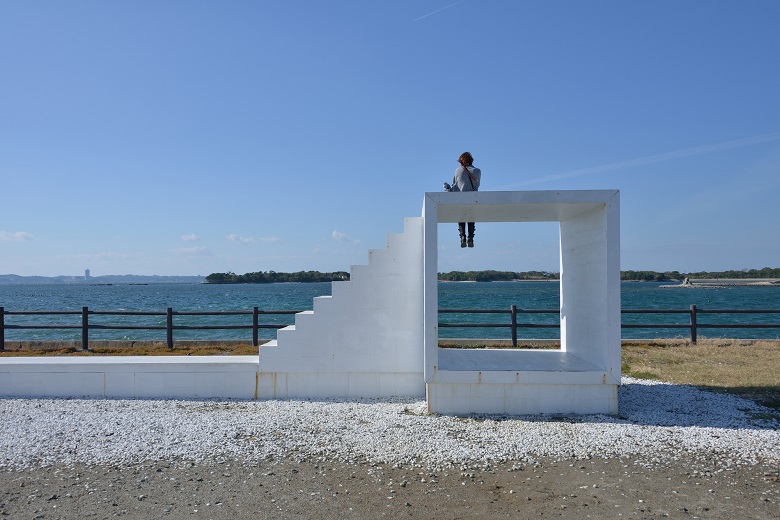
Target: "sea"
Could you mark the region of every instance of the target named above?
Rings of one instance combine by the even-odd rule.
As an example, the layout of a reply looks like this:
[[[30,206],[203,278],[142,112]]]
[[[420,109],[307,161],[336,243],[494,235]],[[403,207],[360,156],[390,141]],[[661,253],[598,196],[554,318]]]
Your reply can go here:
[[[0,284],[0,307],[4,307],[5,341],[80,341],[81,309],[86,306],[91,311],[165,312],[170,306],[174,312],[249,311],[256,305],[261,311],[276,310],[312,310],[314,297],[331,294],[331,283],[295,283],[228,285],[183,283],[119,284],[106,285],[75,283],[71,284]],[[474,309],[507,311],[499,314],[440,313],[440,323],[471,324],[510,323],[509,309],[513,304],[517,307],[518,339],[559,339],[558,313],[523,313],[524,310],[557,310],[559,306],[559,284],[555,282],[520,282],[440,282],[439,287],[439,309]],[[622,282],[621,287],[621,309],[689,310],[692,304],[699,310],[780,309],[780,286],[737,286],[688,288],[663,288],[661,283],[643,282]],[[780,339],[780,328],[699,328],[698,338]],[[780,314],[743,314],[698,314],[698,324],[780,324]],[[219,326],[252,325],[252,316],[243,314],[216,316],[174,316],[174,326]],[[223,330],[174,330],[174,340],[251,340],[252,330],[227,329]],[[90,340],[166,340],[166,330],[129,330],[89,329]],[[165,315],[138,316],[90,315],[90,324],[165,327]],[[469,338],[510,339],[509,328],[440,328],[439,338]],[[661,324],[688,325],[690,318],[688,313],[650,314],[622,314],[622,324]],[[688,338],[689,329],[668,327],[643,329],[623,328],[623,339]],[[295,316],[260,314],[260,325],[284,325],[293,323]],[[12,325],[51,325],[74,327],[70,329],[13,329]],[[72,311],[73,314],[41,315],[15,315],[16,311]],[[260,339],[275,339],[276,329],[260,329]],[[525,324],[550,325],[543,328],[522,327]]]

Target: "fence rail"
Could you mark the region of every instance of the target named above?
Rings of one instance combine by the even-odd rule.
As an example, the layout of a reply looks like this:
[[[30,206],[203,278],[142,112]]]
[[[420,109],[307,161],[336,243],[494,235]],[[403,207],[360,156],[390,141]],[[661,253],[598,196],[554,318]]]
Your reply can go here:
[[[714,315],[745,314],[762,314],[767,315],[780,314],[780,309],[700,309],[694,304],[688,309],[621,309],[621,315],[634,314],[681,314],[688,315],[689,319],[688,323],[621,323],[621,329],[688,329],[690,339],[693,344],[697,343],[699,329],[780,329],[780,323],[699,323],[699,315],[706,314]],[[488,323],[476,324],[454,323],[439,323],[439,328],[462,328],[467,327],[500,328],[511,327],[511,338],[513,346],[517,346],[517,328],[560,328],[560,323],[518,323],[517,315],[544,314],[559,314],[559,309],[519,309],[513,304],[509,310],[438,309],[440,314],[451,313],[461,313],[510,314],[510,323]]]
[[[247,311],[174,311],[170,307],[163,311],[95,311],[82,306],[81,311],[9,311],[0,306],[0,350],[5,343],[5,330],[30,330],[41,329],[64,330],[81,330],[82,350],[89,350],[89,330],[165,330],[167,347],[173,348],[175,330],[252,330],[252,346],[259,346],[259,329],[281,329],[289,324],[260,324],[260,315],[295,315],[303,310],[261,310],[256,306]],[[622,315],[639,314],[683,314],[688,316],[688,323],[621,323],[621,329],[687,329],[692,343],[696,344],[699,329],[780,329],[780,323],[699,323],[699,315],[761,314],[766,315],[780,314],[780,309],[700,309],[694,304],[688,309],[621,309]],[[518,318],[538,314],[559,315],[559,309],[520,309],[514,304],[507,309],[438,309],[439,314],[509,314],[509,323],[465,323],[439,322],[439,328],[509,328],[512,345],[517,346],[517,329],[550,328],[560,328],[559,321],[547,323],[520,322]],[[174,317],[185,316],[243,316],[251,316],[251,324],[241,325],[228,324],[218,325],[174,325]],[[165,316],[166,325],[135,325],[90,323],[89,316]],[[81,316],[81,323],[72,325],[60,324],[6,324],[5,316],[58,316],[62,315]]]
[[[260,315],[293,315],[303,311],[297,310],[261,310],[256,306],[249,311],[174,311],[169,307],[165,312],[145,311],[94,311],[84,307],[79,311],[6,311],[4,307],[0,307],[0,349],[5,344],[5,330],[56,329],[68,330],[81,329],[82,350],[89,350],[89,330],[166,330],[166,341],[168,348],[173,348],[174,341],[173,334],[174,330],[252,330],[252,346],[259,346],[259,329],[277,329],[289,326],[285,324],[260,324]],[[247,325],[174,325],[173,317],[178,316],[234,316],[245,315],[251,316],[251,324]],[[5,316],[32,316],[35,315],[81,315],[81,325],[65,325],[61,324],[51,325],[5,324]],[[89,317],[98,315],[127,316],[166,316],[166,325],[126,325],[89,323]]]

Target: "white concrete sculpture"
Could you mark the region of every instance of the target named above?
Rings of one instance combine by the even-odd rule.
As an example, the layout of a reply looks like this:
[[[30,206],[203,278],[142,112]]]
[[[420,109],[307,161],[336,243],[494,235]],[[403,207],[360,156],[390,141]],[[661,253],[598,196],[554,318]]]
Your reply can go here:
[[[218,359],[113,357],[73,359],[39,358],[0,358],[0,396],[253,398],[257,399],[292,398],[426,397],[431,413],[457,414],[618,413],[617,390],[620,378],[619,193],[614,191],[558,191],[425,193],[422,217],[405,219],[404,233],[388,235],[388,248],[369,252],[369,265],[351,267],[351,281],[333,283],[332,296],[315,298],[313,310],[295,315],[295,325],[279,330],[276,340],[260,347],[259,357],[242,356]],[[561,349],[552,351],[439,349],[438,345],[437,227],[439,223],[472,222],[541,222],[560,222],[560,261]]]
[[[553,191],[426,193],[423,212],[425,221],[425,377],[429,412],[450,414],[487,413],[491,414],[592,413],[617,414],[617,388],[620,383],[620,332],[619,191],[607,191]],[[560,265],[561,347],[560,351],[440,349],[438,345],[437,224],[453,222],[542,222],[560,222]]]
[[[422,259],[423,231],[422,218],[406,218],[403,234],[389,234],[387,249],[369,251],[369,265],[352,266],[350,280],[332,282],[332,296],[315,298],[313,311],[296,314],[295,325],[278,330],[276,341],[260,346],[259,359],[258,394],[260,398],[298,398],[422,396],[424,392],[422,357],[423,332],[423,294]]]

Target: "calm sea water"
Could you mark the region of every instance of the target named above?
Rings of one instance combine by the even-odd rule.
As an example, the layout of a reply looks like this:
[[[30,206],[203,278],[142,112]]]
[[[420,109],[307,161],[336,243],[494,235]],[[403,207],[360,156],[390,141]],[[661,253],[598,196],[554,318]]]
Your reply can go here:
[[[257,306],[262,310],[305,310],[313,308],[313,297],[331,294],[331,283],[303,284],[214,285],[204,284],[96,285],[79,284],[65,285],[0,285],[0,304],[7,311],[80,311],[84,305],[95,311],[148,311],[163,312],[169,306],[175,311],[248,311]],[[659,283],[623,283],[621,289],[622,309],[687,309],[694,303],[700,309],[780,309],[780,287],[735,287],[684,289],[661,288]],[[520,309],[557,309],[559,305],[559,284],[544,282],[492,282],[488,283],[439,283],[439,309],[506,309],[513,304]],[[5,340],[80,340],[80,329],[20,330],[6,329]],[[780,329],[699,329],[699,337],[757,338],[772,339],[780,337]],[[251,325],[251,316],[175,316],[174,325]],[[90,324],[165,326],[166,316],[90,316]],[[79,327],[82,319],[78,315],[34,316],[6,315],[5,324],[57,324]],[[174,339],[251,339],[251,330],[175,331]],[[779,323],[780,315],[707,315],[699,315],[699,323]],[[118,339],[165,339],[165,331],[90,330],[92,340]],[[446,328],[441,330],[441,337],[509,338],[509,329]],[[689,319],[685,314],[640,315],[623,314],[623,323],[654,323],[687,324]],[[623,338],[657,338],[688,337],[687,329],[623,329]],[[509,315],[441,314],[441,322],[509,323]],[[517,335],[522,338],[559,338],[557,328],[521,328]],[[558,314],[521,314],[518,323],[557,324]],[[261,315],[261,324],[289,324],[294,320],[292,316]],[[275,329],[262,329],[259,336],[264,339],[275,338]]]

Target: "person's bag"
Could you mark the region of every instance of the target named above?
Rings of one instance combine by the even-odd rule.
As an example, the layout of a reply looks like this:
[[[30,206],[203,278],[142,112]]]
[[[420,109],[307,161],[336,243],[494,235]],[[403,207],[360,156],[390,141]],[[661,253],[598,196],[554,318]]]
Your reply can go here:
[[[446,182],[444,182],[443,185],[444,191],[449,192],[453,191],[452,190],[452,188],[450,184]]]
[[[471,183],[472,191],[478,191],[478,190],[474,183],[476,179],[475,178],[471,173],[469,169],[466,166],[462,166],[464,170],[467,174]]]

